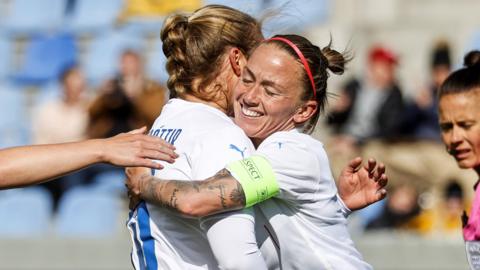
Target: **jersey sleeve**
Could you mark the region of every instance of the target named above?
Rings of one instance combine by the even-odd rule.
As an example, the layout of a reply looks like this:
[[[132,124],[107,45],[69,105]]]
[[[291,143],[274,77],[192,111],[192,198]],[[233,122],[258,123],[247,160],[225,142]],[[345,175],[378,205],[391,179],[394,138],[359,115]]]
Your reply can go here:
[[[255,155],[261,156],[265,158],[269,161],[272,168],[280,190],[276,197],[286,200],[295,201],[312,202],[318,199],[316,197],[320,189],[320,176],[318,172],[320,171],[320,164],[316,155],[303,144],[299,142],[288,140],[272,140],[260,146]]]
[[[204,134],[198,138],[198,142],[195,146],[193,151],[191,163],[192,163],[192,179],[205,179],[212,176],[224,168],[229,162],[240,160],[248,157],[253,153],[254,149],[253,145],[250,140],[241,129],[235,126],[230,126],[217,130],[213,130]]]

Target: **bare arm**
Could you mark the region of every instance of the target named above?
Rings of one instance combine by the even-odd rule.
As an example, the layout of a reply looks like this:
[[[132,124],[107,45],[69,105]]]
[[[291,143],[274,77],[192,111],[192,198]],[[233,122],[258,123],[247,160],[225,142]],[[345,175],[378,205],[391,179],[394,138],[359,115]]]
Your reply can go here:
[[[129,168],[125,171],[128,177],[126,184],[130,191],[131,195],[136,196],[150,203],[165,207],[178,212],[184,215],[196,217],[201,217],[222,212],[230,211],[244,208],[246,203],[243,189],[239,182],[232,176],[228,170],[223,169],[214,176],[202,181],[191,181],[161,180],[151,176],[148,170]]]
[[[0,189],[11,188],[31,185],[40,183],[59,176],[69,173],[96,163],[105,162],[120,166],[146,166],[159,169],[161,165],[148,159],[159,159],[172,162],[176,156],[172,146],[158,138],[141,134],[145,131],[145,127],[126,134],[120,134],[111,138],[59,144],[24,146],[0,150]]]
[[[127,168],[126,172],[127,176],[126,182],[131,200],[131,208],[135,207],[139,200],[142,199],[162,207],[166,207],[185,215],[199,217],[243,208],[246,204],[246,196],[241,184],[225,168],[212,177],[202,181],[184,181],[159,179],[152,176],[149,171],[144,168]],[[338,186],[340,196],[349,210],[357,210],[383,199],[386,195],[387,176],[385,172],[385,166],[381,163],[377,165],[376,159],[369,159],[366,165],[361,166],[362,158],[354,158],[340,174]],[[261,200],[269,199],[268,195]]]

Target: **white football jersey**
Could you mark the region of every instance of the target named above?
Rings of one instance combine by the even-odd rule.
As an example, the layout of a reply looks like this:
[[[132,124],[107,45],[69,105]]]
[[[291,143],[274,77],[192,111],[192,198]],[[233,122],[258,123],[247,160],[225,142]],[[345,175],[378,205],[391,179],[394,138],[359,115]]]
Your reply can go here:
[[[363,261],[361,254],[355,248],[346,226],[346,219],[337,198],[337,189],[330,168],[327,155],[323,147],[322,143],[305,134],[294,130],[274,133],[259,146],[255,155],[259,155],[268,159],[272,166],[280,188],[280,192],[276,197],[255,206],[257,240],[269,269],[339,269],[343,270],[356,269],[371,269],[370,265]]]
[[[253,210],[249,209],[210,217],[206,219],[198,219],[183,217],[172,211],[148,203],[142,202],[136,210],[130,214],[128,225],[133,241],[132,261],[136,269],[218,269],[218,265],[207,239],[207,231],[213,226],[212,231],[222,239],[216,239],[217,242],[227,241],[220,247],[212,245],[212,249],[228,250],[230,245],[237,249],[240,244],[229,242],[228,236],[235,237],[230,241],[248,241],[249,246],[252,241],[258,257],[264,264],[255,242]],[[174,145],[179,156],[173,164],[162,162],[165,168],[154,172],[155,176],[162,179],[183,180],[196,180],[205,179],[212,176],[225,167],[227,163],[250,156],[254,148],[251,142],[241,129],[235,125],[231,119],[222,112],[204,104],[190,102],[178,99],[171,99],[165,106],[151,129],[150,134],[161,138]],[[221,220],[231,218],[239,220],[227,222],[225,226],[229,226],[234,223],[243,228],[251,226],[245,230],[250,232],[251,236],[245,235],[241,239],[231,232],[236,229],[231,227],[227,230],[221,229],[222,223],[215,220]],[[208,220],[208,225],[202,227]],[[251,248],[245,252],[252,252]]]

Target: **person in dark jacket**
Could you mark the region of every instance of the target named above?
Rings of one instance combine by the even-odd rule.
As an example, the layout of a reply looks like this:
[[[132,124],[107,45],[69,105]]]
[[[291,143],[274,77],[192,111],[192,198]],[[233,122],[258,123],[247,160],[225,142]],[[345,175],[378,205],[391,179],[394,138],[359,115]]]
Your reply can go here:
[[[399,133],[401,116],[404,105],[401,91],[396,82],[395,71],[398,61],[397,56],[391,51],[382,47],[373,47],[369,53],[368,60],[367,73],[364,79],[354,79],[348,82],[339,96],[338,102],[333,107],[328,118],[328,124],[332,126],[335,134],[340,136],[339,139],[350,144],[356,145],[372,138],[388,139],[395,138]]]
[[[438,89],[451,72],[451,63],[448,43],[441,41],[436,44],[432,51],[430,63],[431,65],[431,79],[430,86],[425,89],[420,89],[414,100],[407,103],[405,109],[403,116],[402,132],[407,139],[425,140],[429,141],[440,142],[440,128],[438,122]]]

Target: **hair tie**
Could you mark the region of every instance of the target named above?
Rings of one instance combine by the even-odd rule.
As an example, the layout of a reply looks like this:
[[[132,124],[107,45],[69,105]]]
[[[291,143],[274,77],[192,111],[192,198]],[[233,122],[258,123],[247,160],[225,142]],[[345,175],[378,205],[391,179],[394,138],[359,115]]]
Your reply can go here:
[[[275,37],[265,40],[266,41],[276,40],[281,41],[289,45],[295,52],[300,59],[304,67],[311,84],[313,91],[313,97],[315,101],[316,99],[316,90],[314,80],[308,63],[302,52],[300,50],[294,43],[287,39],[282,37]]]

